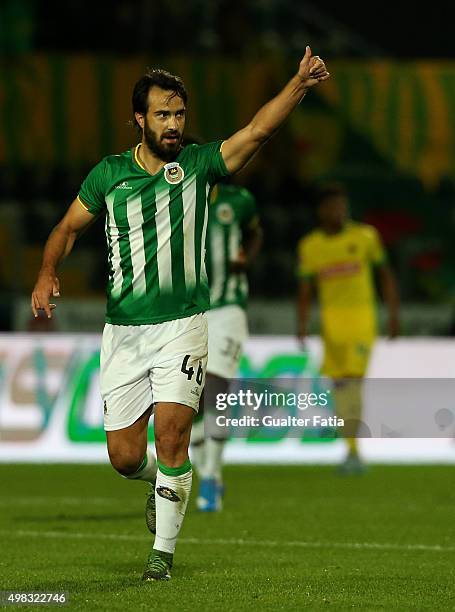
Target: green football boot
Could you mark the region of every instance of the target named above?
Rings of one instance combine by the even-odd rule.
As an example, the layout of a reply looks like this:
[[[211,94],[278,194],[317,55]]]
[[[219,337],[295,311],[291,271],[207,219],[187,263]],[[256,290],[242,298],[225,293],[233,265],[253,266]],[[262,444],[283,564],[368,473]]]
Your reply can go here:
[[[172,554],[152,549],[150,553],[142,579],[144,581],[159,581],[164,580],[166,581],[171,579],[170,569],[172,568],[173,558]]]

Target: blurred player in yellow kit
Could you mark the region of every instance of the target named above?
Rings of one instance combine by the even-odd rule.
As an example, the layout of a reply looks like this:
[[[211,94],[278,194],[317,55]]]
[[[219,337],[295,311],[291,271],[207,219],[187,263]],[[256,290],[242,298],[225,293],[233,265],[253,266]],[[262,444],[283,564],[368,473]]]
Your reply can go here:
[[[375,296],[372,268],[377,268],[384,301],[388,311],[388,333],[390,338],[397,336],[399,325],[398,315],[399,299],[395,279],[387,261],[379,234],[373,226],[351,221],[348,214],[348,198],[343,185],[331,184],[320,189],[317,200],[319,227],[300,240],[298,247],[298,270],[299,280],[298,303],[298,336],[303,342],[307,333],[314,287],[317,288],[320,306],[324,356],[321,373],[334,380],[334,396],[337,415],[345,420],[343,432],[348,444],[349,451],[340,471],[346,473],[362,472],[364,468],[358,454],[356,437],[361,420],[361,405],[362,379],[365,375],[377,331]]]

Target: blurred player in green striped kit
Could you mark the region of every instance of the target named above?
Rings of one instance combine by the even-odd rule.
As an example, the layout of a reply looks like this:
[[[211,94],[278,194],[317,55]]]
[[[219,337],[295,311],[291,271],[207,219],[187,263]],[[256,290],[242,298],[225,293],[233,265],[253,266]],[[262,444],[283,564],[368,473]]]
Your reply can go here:
[[[109,155],[92,169],[61,222],[53,229],[45,246],[42,264],[31,298],[31,307],[36,318],[41,309],[49,319],[52,315],[51,297],[60,295],[57,267],[70,252],[78,235],[100,215],[104,215],[109,267],[106,319],[100,357],[100,381],[109,458],[114,469],[126,478],[151,483],[146,510],[147,525],[156,537],[142,578],[147,581],[169,580],[176,543],[186,510],[192,484],[192,470],[188,452],[193,416],[198,410],[206,370],[208,338],[206,312],[209,308],[209,291],[204,259],[208,212],[207,199],[211,189],[221,179],[242,169],[260,148],[274,133],[313,86],[329,78],[324,62],[307,48],[297,72],[277,96],[263,106],[246,126],[224,141],[182,147],[186,113],[187,92],[181,79],[163,70],[151,70],[136,83],[132,96],[133,118],[141,140],[136,146],[119,155]],[[147,441],[148,423],[153,412],[156,458]]]
[[[208,360],[203,403],[194,421],[191,438],[192,459],[200,478],[200,485],[197,501],[198,510],[209,512],[221,510],[224,490],[222,480],[222,458],[224,446],[230,431],[225,427],[218,427],[216,423],[216,395],[228,392],[229,382],[237,373],[243,345],[248,335],[247,319],[245,310],[248,294],[247,268],[254,259],[261,245],[262,235],[254,197],[245,189],[224,180],[215,186],[210,198],[207,239],[206,262],[210,291],[210,309],[207,313],[208,327]]]

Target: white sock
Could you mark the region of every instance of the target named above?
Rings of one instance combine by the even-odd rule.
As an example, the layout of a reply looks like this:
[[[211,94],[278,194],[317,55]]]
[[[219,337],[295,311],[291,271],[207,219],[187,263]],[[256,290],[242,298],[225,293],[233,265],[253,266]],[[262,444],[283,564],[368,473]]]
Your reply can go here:
[[[216,440],[212,438],[208,438],[205,442],[205,460],[203,468],[201,471],[201,477],[207,479],[212,478],[216,479],[218,483],[222,483],[222,459],[225,442],[226,441]]]
[[[154,483],[156,478],[157,472],[157,464],[155,456],[151,450],[147,449],[144,459],[141,465],[136,472],[125,477],[128,479],[142,480],[150,483]]]
[[[205,458],[205,436],[204,419],[201,418],[193,423],[191,434],[190,449],[192,464],[198,474],[200,474],[203,469]]]
[[[156,535],[153,549],[173,554],[175,549],[177,539],[185,514],[191,490],[192,478],[192,472],[190,460],[188,459],[180,468],[168,468],[160,463],[157,475],[155,492],[156,508]]]

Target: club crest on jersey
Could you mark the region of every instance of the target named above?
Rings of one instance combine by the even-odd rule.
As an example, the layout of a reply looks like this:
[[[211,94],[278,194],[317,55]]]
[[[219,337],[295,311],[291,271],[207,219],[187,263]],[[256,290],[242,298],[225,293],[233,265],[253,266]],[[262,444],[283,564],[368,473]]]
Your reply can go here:
[[[156,489],[157,494],[166,499],[170,501],[177,502],[182,500],[180,498],[174,490],[168,487],[162,486],[161,486]]]
[[[234,218],[234,212],[230,204],[226,203],[221,203],[217,208],[216,215],[219,222],[226,225],[232,223]]]
[[[184,169],[180,166],[178,162],[167,163],[164,167],[165,170],[164,175],[165,179],[168,183],[172,185],[180,183],[184,177]]]

